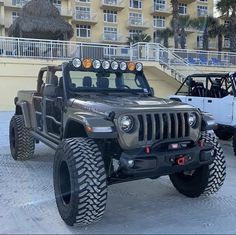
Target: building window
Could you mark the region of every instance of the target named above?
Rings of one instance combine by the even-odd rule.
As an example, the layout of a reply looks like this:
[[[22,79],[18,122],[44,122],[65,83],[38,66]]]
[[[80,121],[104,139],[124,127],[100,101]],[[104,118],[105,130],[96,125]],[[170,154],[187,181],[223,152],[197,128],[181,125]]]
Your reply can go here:
[[[91,17],[91,15],[90,8],[88,7],[76,7],[76,19],[86,19],[84,20],[88,19],[88,21]]]
[[[206,6],[202,6],[198,5],[197,8],[197,12],[198,16],[207,16],[208,14],[208,7]]]
[[[230,38],[226,36],[224,36],[224,48],[230,48]]]
[[[166,8],[166,1],[164,0],[154,0],[154,10],[159,11],[165,10]]]
[[[13,23],[16,19],[17,18],[19,17],[19,12],[12,12],[12,21]]]
[[[79,0],[79,2],[90,3],[90,0]],[[78,0],[77,0],[78,1]]]
[[[129,30],[129,36],[132,40],[133,39],[135,35],[140,34],[144,33],[143,32],[142,30]]]
[[[159,28],[164,28],[165,26],[165,17],[161,16],[154,16],[154,27]]]
[[[188,14],[187,13],[187,4],[181,3],[179,5],[179,14],[184,15]]]
[[[143,21],[143,18],[142,13],[131,13],[133,12],[129,13],[129,23],[133,25],[142,25]]]
[[[118,39],[118,32],[117,28],[111,27],[104,27],[104,40],[111,41],[117,41]]]
[[[224,22],[224,26],[228,26],[230,22],[229,20],[225,20]]]
[[[104,10],[104,22],[112,22],[116,23],[117,21],[117,11]]]
[[[61,13],[61,0],[51,0],[51,3],[57,8],[60,13]]]
[[[12,0],[12,5],[16,6],[14,5],[20,5],[21,4],[21,0]]]
[[[90,38],[91,36],[91,26],[87,25],[76,25],[76,36],[79,37],[86,38]]]
[[[203,36],[199,36],[198,34],[197,39],[197,48],[202,48],[203,46]]]
[[[131,8],[142,9],[142,0],[130,0],[130,6]]]

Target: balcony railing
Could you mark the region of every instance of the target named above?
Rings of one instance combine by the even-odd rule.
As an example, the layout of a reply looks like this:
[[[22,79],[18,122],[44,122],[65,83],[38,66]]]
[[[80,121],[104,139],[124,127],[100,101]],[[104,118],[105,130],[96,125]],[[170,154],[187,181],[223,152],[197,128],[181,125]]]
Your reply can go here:
[[[154,13],[160,13],[171,14],[172,12],[172,10],[170,6],[167,6],[167,4],[154,4],[151,9],[151,12]]]
[[[116,33],[109,33],[105,32],[102,37],[102,40],[105,42],[115,42],[124,43],[124,41],[125,41],[123,36]]]
[[[27,58],[35,59],[68,60],[74,57],[84,58],[118,60],[129,60],[154,61],[171,66],[208,66],[217,67],[236,67],[236,53],[223,52],[198,50],[176,49],[169,49],[164,47],[158,43],[137,43],[131,46],[114,44],[115,43],[86,43],[66,41],[46,40],[29,39],[6,37],[0,37],[0,57]],[[111,39],[120,40],[120,36],[118,35],[112,38],[111,35],[114,36],[114,33],[107,33],[105,37],[110,40]]]
[[[128,25],[130,27],[142,27],[147,28],[149,27],[149,23],[142,20],[144,19],[140,18],[129,18]]]
[[[104,7],[111,7],[121,9],[125,7],[123,0],[101,0],[101,6]]]
[[[85,12],[76,10],[74,13],[73,18],[74,16],[74,20],[80,21],[91,22],[97,22],[97,15],[90,12]]]

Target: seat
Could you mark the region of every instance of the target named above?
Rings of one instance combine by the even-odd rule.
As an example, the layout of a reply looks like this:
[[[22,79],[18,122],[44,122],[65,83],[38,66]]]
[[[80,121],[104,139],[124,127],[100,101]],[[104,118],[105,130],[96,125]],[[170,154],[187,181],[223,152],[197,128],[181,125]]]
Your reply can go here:
[[[97,82],[97,88],[105,89],[109,88],[109,82],[108,78],[104,77],[98,77]]]
[[[88,76],[85,76],[83,79],[83,87],[91,88],[92,86],[92,78]]]
[[[228,95],[228,92],[224,89],[222,88],[221,84],[221,80],[219,79],[215,79],[212,84],[210,91],[211,97],[216,98],[222,98]]]
[[[202,82],[196,82],[192,85],[194,85],[192,92],[192,96],[201,97],[205,97],[206,93],[206,88],[205,90],[204,86]]]

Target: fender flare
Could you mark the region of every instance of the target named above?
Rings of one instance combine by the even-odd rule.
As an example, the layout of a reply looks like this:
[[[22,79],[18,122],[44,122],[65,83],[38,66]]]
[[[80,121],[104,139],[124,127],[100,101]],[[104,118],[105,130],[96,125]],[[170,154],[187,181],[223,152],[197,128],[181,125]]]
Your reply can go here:
[[[31,128],[32,125],[31,124],[30,114],[28,102],[24,101],[20,101],[22,102],[17,102],[16,104],[16,108],[15,112],[16,116],[18,114],[22,114],[24,118],[25,127],[27,128]],[[20,111],[17,109],[20,108],[21,112],[21,113],[19,113]]]

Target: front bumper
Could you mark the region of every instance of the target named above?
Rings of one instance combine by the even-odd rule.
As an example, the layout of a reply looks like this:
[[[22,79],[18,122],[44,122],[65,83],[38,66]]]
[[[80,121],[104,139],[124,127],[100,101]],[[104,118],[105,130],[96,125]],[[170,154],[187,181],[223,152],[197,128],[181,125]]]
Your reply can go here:
[[[214,159],[213,145],[204,143],[204,146],[197,145],[183,149],[163,151],[150,151],[150,153],[146,153],[145,150],[141,149],[129,152],[123,153],[120,158],[120,165],[115,177],[113,177],[112,181],[118,181],[124,179],[128,180],[129,177],[131,180],[143,178],[156,178],[165,175],[173,174],[174,173],[193,170],[203,165],[208,165],[212,163]]]

